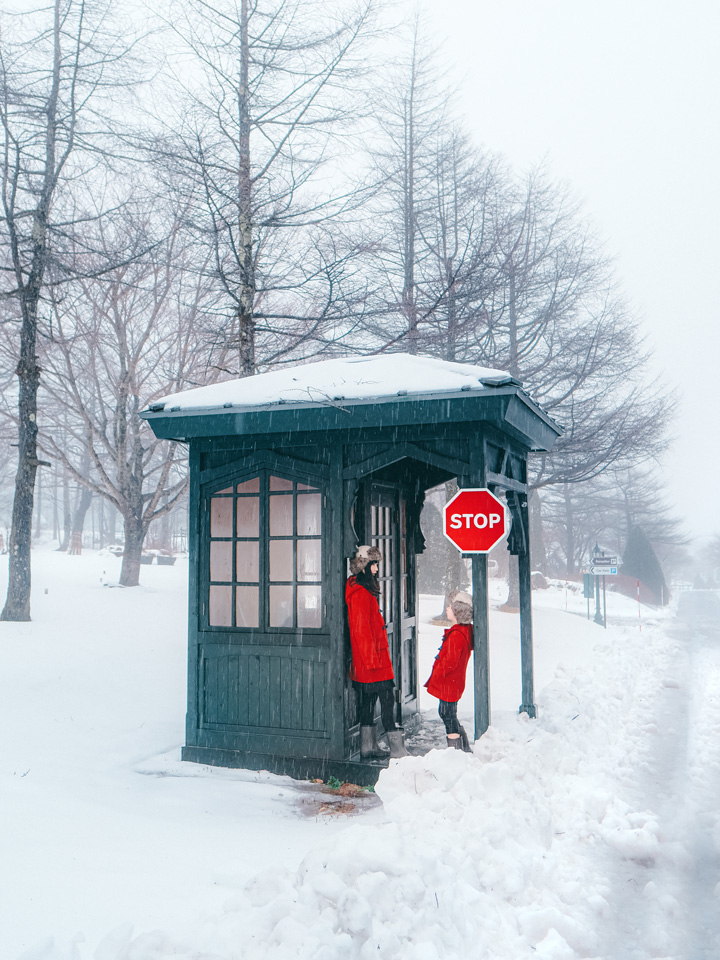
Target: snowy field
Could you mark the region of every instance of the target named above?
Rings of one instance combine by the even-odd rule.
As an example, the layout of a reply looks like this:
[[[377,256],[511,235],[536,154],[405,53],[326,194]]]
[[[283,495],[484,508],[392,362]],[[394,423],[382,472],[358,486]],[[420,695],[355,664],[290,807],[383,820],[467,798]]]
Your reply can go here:
[[[0,960],[286,960],[396,960],[525,960],[718,958],[717,920],[720,760],[720,602],[714,594],[683,594],[681,608],[660,617],[624,598],[608,595],[609,629],[587,622],[585,600],[559,586],[534,593],[538,721],[516,715],[520,692],[518,616],[498,611],[504,585],[494,581],[491,626],[492,727],[469,755],[441,749],[393,763],[381,776],[376,795],[339,806],[323,803],[323,793],[288,778],[181,763],[185,694],[187,564],[143,567],[141,588],[115,590],[120,562],[108,554],[68,557],[43,549],[34,555],[32,624],[0,624],[0,707],[5,738],[0,767]],[[442,631],[427,622],[440,608],[440,598],[424,597],[421,607],[420,681],[427,677]],[[460,714],[471,731],[472,696],[462,700]],[[429,697],[421,705],[431,730],[437,702]],[[4,598],[7,561],[0,562],[0,590]]]

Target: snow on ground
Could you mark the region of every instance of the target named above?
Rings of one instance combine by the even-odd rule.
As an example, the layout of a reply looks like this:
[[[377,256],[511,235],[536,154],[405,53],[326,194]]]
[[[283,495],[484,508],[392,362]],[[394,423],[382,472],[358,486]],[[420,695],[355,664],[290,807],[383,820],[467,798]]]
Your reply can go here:
[[[587,620],[585,601],[562,586],[534,593],[538,721],[516,715],[520,694],[518,617],[498,610],[502,586],[496,581],[491,620],[492,727],[469,755],[441,749],[392,763],[376,787],[382,803],[357,803],[350,817],[324,815],[318,805],[306,807],[307,791],[289,778],[187,764],[179,760],[185,710],[185,565],[142,568],[143,587],[114,590],[119,560],[91,552],[77,559],[39,550],[34,557],[33,623],[0,625],[0,709],[6,734],[0,769],[2,820],[0,839],[0,958],[30,960],[285,960],[485,958],[492,960],[681,957],[717,957],[716,893],[720,824],[715,808],[720,776],[720,600],[713,594],[675,619],[656,620],[627,599],[608,594],[608,631]],[[440,598],[427,597],[421,604],[420,676],[425,680],[443,630],[426,622],[439,611]],[[427,728],[437,723],[435,700],[421,700]],[[472,697],[466,694],[459,713],[471,731]]]

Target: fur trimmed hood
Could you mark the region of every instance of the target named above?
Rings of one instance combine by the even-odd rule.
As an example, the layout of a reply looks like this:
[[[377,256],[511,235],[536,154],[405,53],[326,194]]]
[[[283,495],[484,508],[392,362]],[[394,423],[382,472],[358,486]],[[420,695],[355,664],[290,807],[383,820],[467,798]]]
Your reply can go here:
[[[356,575],[365,569],[368,564],[373,562],[380,563],[383,556],[377,547],[366,545],[358,546],[355,556],[350,561],[350,570],[352,575]]]
[[[469,594],[463,591],[459,591],[451,595],[450,604],[458,624],[468,624],[472,623],[473,617],[473,599]]]

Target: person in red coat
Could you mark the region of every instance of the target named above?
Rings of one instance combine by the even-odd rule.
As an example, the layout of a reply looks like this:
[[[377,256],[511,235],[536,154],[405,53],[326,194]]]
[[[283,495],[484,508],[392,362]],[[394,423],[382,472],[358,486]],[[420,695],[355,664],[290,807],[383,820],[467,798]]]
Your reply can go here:
[[[364,545],[359,547],[350,564],[351,575],[347,581],[345,590],[352,655],[350,677],[356,693],[361,737],[361,759],[408,756],[403,739],[403,731],[397,728],[394,717],[394,674],[385,624],[379,606],[380,585],[377,576],[382,553],[375,547]],[[379,697],[381,718],[390,747],[389,752],[378,743],[374,717],[375,705]]]
[[[429,679],[424,685],[430,694],[439,699],[438,712],[445,725],[448,747],[471,752],[468,738],[465,730],[459,723],[457,716],[457,704],[463,694],[465,687],[467,665],[473,649],[472,598],[465,592],[457,592],[451,595],[446,614],[452,625],[445,633]]]

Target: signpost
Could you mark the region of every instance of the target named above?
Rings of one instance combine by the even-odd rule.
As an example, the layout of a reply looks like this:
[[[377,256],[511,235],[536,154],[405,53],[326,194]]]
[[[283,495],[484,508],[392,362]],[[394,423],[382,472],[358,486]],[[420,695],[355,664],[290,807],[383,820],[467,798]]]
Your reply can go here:
[[[596,609],[594,621],[607,627],[606,582],[604,577],[618,575],[620,563],[619,557],[602,555],[596,543],[590,563],[589,574],[595,577],[595,587]],[[600,577],[602,577],[603,607],[603,615],[600,614],[599,602],[600,598]]]
[[[506,507],[488,488],[467,488],[460,490],[445,506],[443,516],[443,533],[457,549],[464,553],[487,553],[504,537],[506,530]]]
[[[591,561],[590,574],[598,576],[613,576],[618,574],[619,562],[617,557],[594,556]]]
[[[506,506],[488,488],[463,488],[446,505],[443,512],[443,534],[460,552],[473,554],[472,567],[474,622],[475,724],[476,736],[488,728],[489,722],[488,621],[487,586],[487,559],[481,555],[487,554],[506,534]],[[535,715],[532,691],[532,641],[530,611],[521,617],[521,653],[523,684],[523,702],[528,704],[527,711],[531,717]],[[527,631],[530,639],[523,642],[523,630]]]

